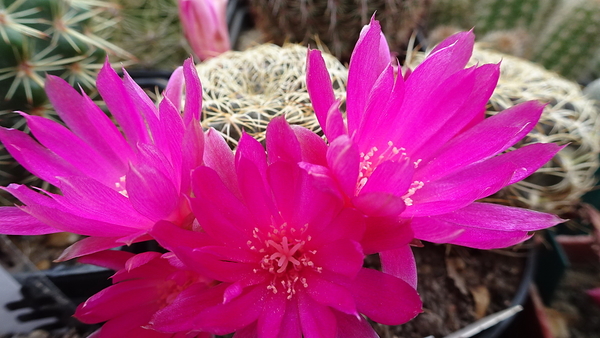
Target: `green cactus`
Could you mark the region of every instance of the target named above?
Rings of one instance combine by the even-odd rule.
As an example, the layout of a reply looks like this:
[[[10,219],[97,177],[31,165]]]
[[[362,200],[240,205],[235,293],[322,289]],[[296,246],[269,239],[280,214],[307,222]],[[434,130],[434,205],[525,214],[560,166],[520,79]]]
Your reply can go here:
[[[103,37],[109,34],[115,22],[110,16],[116,9],[116,5],[100,0],[0,0],[0,126],[27,131],[24,118],[13,111],[24,111],[30,114],[41,115],[56,119],[55,113],[49,108],[44,90],[44,79],[47,73],[62,77],[75,87],[90,93],[94,88],[96,74],[104,62],[107,54],[115,55],[121,59],[133,58],[126,51],[106,41]],[[48,184],[40,181],[15,162],[0,144],[0,183],[6,185],[12,182],[29,183],[48,189]],[[9,195],[0,191],[0,205],[6,205],[15,201]]]
[[[127,46],[129,52],[137,58],[136,66],[151,69],[173,70],[182,64],[184,60],[190,56],[192,52],[188,46],[183,34],[179,18],[177,0],[110,0],[120,6],[119,15],[120,21],[115,32],[109,37],[110,41],[119,46]]]
[[[236,147],[243,130],[261,142],[265,139],[266,126],[271,119],[277,116],[285,116],[290,124],[301,125],[316,132],[320,132],[320,127],[313,110],[306,87],[306,47],[294,44],[287,44],[282,47],[270,44],[262,44],[241,52],[230,51],[200,63],[196,67],[203,86],[203,108],[202,125],[206,128],[215,128],[227,141],[232,148]],[[336,58],[329,54],[323,53],[335,89],[336,97],[342,99],[346,88],[347,70]]]
[[[47,100],[43,90],[45,74],[57,75],[65,79],[74,86],[80,86],[87,91],[93,90],[95,75],[103,63],[107,53],[126,58],[132,57],[129,53],[103,39],[98,35],[111,26],[110,21],[102,15],[115,5],[101,1],[76,0],[0,0],[0,76],[0,111],[22,110],[35,113]],[[18,116],[4,114],[0,117],[2,126],[13,127]]]
[[[470,23],[474,22],[479,41],[485,42],[488,47],[517,56],[526,58],[539,63],[548,69],[555,71],[570,79],[586,83],[600,76],[600,0],[462,0],[458,1],[444,0],[434,0],[428,27],[430,32],[430,40],[439,41],[440,27],[452,26],[458,29],[471,29]],[[472,10],[455,10],[461,6],[465,6],[467,2]]]
[[[267,40],[280,45],[285,42],[296,42],[309,43],[313,46],[321,43],[327,47],[332,54],[344,61],[348,61],[363,25],[368,24],[371,15],[376,11],[376,17],[380,22],[393,52],[404,52],[411,36],[421,23],[426,14],[426,9],[431,0],[405,0],[399,1],[379,0],[375,1],[357,0],[315,0],[311,1],[299,0],[288,1],[276,0],[251,0],[250,2],[257,26],[263,33]]]
[[[492,31],[503,30],[507,30],[519,28],[527,30],[531,34],[535,36],[545,24],[548,17],[556,7],[560,0],[471,0],[476,26],[475,32],[481,35]]]
[[[575,0],[565,2],[562,7],[557,10],[554,16],[550,19],[546,28],[542,33],[540,41],[535,48],[532,60],[540,63],[548,69],[553,70],[568,78],[580,80],[590,80],[591,73],[600,71],[600,63],[598,57],[600,53],[600,0]]]
[[[469,29],[475,26],[475,19],[473,14],[472,5],[473,5],[472,0],[433,0],[429,12],[427,21],[435,24],[435,26],[449,26],[456,27],[460,29]]]

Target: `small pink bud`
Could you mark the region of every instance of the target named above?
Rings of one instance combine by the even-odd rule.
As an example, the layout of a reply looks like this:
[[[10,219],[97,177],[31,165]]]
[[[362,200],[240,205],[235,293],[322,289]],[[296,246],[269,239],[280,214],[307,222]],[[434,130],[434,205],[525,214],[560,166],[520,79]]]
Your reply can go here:
[[[214,57],[231,49],[226,19],[226,14],[227,0],[179,0],[179,13],[185,37],[196,55],[202,60]]]

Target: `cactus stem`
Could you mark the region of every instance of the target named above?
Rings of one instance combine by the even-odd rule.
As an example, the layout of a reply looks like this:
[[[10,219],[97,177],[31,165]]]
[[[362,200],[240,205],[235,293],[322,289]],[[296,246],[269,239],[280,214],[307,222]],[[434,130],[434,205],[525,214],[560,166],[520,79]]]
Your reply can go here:
[[[21,33],[25,35],[40,38],[46,38],[48,35],[38,30],[25,25],[28,23],[40,23],[41,19],[30,19],[20,18],[22,17],[34,14],[41,10],[38,8],[33,8],[18,12],[13,12],[24,1],[20,0],[15,2],[6,9],[0,1],[0,35],[5,43],[9,43],[10,42],[8,37],[7,28]]]

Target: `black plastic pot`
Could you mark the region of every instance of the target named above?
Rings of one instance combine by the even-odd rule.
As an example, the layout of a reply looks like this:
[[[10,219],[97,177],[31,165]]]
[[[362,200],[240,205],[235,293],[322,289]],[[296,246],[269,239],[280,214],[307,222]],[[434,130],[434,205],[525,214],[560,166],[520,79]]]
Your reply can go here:
[[[520,305],[524,307],[528,299],[530,286],[533,283],[539,258],[540,248],[537,246],[529,250],[523,272],[522,278],[515,295],[512,300],[510,306]],[[510,338],[514,337],[512,332],[518,329],[519,320],[522,319],[523,313],[518,313],[514,316],[509,318],[486,330],[473,337],[478,338]]]

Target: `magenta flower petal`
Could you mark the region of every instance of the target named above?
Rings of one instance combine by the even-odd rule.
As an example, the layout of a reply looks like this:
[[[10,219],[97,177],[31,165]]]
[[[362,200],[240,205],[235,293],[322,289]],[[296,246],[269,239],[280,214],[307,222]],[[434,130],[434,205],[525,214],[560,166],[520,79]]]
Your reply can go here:
[[[172,303],[157,312],[152,320],[152,326],[158,330],[170,332],[186,331],[190,330],[194,327],[195,319],[204,309],[211,306],[215,306],[222,303],[223,293],[225,287],[224,283],[213,288],[206,289],[205,285],[199,284],[194,284],[184,290],[174,299]]]
[[[268,224],[273,220],[280,221],[280,216],[274,204],[271,196],[266,186],[266,180],[258,180],[255,178],[262,178],[266,175],[260,173],[252,161],[244,157],[241,157],[237,166],[240,190],[244,201],[253,218],[259,224]]]
[[[127,193],[132,206],[141,214],[156,222],[160,220],[168,217],[177,205],[179,195],[174,185],[165,174],[150,165],[142,164],[130,166],[130,170],[127,175]]]
[[[171,251],[180,246],[185,246],[190,247],[212,245],[213,242],[207,234],[199,232],[186,230],[166,221],[158,221],[150,231],[150,234],[158,240],[161,246]]]
[[[286,313],[286,297],[282,294],[270,294],[265,297],[264,303],[264,310],[258,319],[256,328],[251,333],[248,337],[255,337],[257,334],[259,337],[270,338],[276,338],[281,337],[280,332],[282,329],[282,323],[284,323],[284,317]],[[286,321],[285,326],[289,325],[290,323]]]
[[[63,80],[55,76],[47,75],[45,86],[46,94],[60,117],[66,124],[73,133],[86,142],[122,171],[125,171],[127,166],[127,158],[131,157],[131,149],[119,131],[106,114],[92,102],[90,98],[85,95],[81,96],[73,87]]]
[[[362,249],[357,242],[345,240],[338,240],[340,241],[331,242],[321,246],[317,249],[313,259],[314,264],[332,272],[352,278],[356,275],[361,268],[364,256],[362,252]]]
[[[307,55],[306,76],[306,86],[311,98],[315,114],[321,126],[326,126],[328,121],[328,113],[335,100],[335,96],[333,91],[331,79],[326,67],[325,62],[319,50],[308,49]],[[329,137],[329,131],[327,128],[323,128],[323,132],[327,135],[330,140],[335,139]]]
[[[85,264],[93,264],[99,266],[108,268],[114,270],[120,270],[124,269],[127,261],[135,255],[135,254],[129,252],[114,250],[105,250],[107,251],[100,252],[82,257],[78,261]]]
[[[116,266],[122,266],[113,277],[113,285],[93,296],[77,308],[75,317],[86,323],[97,323],[103,321],[107,321],[100,330],[95,333],[95,337],[152,337],[165,338],[202,336],[211,337],[196,331],[192,333],[185,329],[177,330],[170,333],[165,333],[154,331],[153,318],[157,312],[167,311],[170,304],[190,288],[201,294],[209,293],[211,280],[178,266],[182,265],[173,258],[169,259],[159,253],[153,252],[147,252],[142,254],[131,256],[123,263],[128,254],[122,253],[98,253],[89,258],[90,261],[98,261],[103,265]],[[214,306],[218,302],[208,302],[206,306]],[[197,308],[201,310],[203,304],[197,304]],[[221,294],[221,290],[217,289],[217,294]]]
[[[360,123],[360,115],[366,107],[368,100],[370,91],[382,72],[388,65],[390,61],[389,52],[387,54],[387,58],[383,57],[380,52],[380,46],[382,42],[381,28],[378,21],[371,19],[371,23],[364,28],[350,59],[347,90],[347,101],[348,131],[351,135],[357,129]]]
[[[327,306],[321,305],[310,297],[303,294],[298,294],[298,310],[301,327],[302,327],[303,337],[308,338],[335,338],[337,327],[336,319],[332,310]]]
[[[433,217],[421,218],[414,218],[412,225],[416,235],[420,238],[435,242],[446,241],[450,243],[460,242],[465,243],[469,242],[471,247],[486,249],[510,246],[530,237],[528,232],[543,229],[560,223],[564,221],[554,215],[530,210],[485,203],[474,203],[464,208],[450,213]],[[443,236],[439,239],[440,228],[445,228],[444,232],[454,232],[454,238],[448,239]]]
[[[529,101],[510,108],[485,120],[447,143],[439,150],[434,159],[417,172],[416,179],[426,177],[431,180],[441,177],[459,169],[463,166],[480,161],[495,155],[506,149],[527,134],[534,127],[544,107],[536,101]]]
[[[24,211],[37,218],[41,221],[49,225],[61,230],[88,236],[119,236],[132,231],[130,228],[82,217],[59,210],[55,208],[34,204],[21,207]]]
[[[235,155],[236,170],[240,172],[239,166],[240,160],[243,158],[252,162],[258,171],[257,173],[262,179],[263,184],[267,184],[267,155],[265,152],[265,148],[255,139],[251,136],[245,133],[243,133],[236,150]]]
[[[326,135],[328,139],[332,141],[336,140],[339,136],[347,134],[347,129],[345,124],[343,118],[342,114],[339,109],[341,102],[340,100],[336,100],[329,109],[327,116],[327,120],[326,127],[327,133]]]
[[[331,142],[327,155],[327,163],[333,174],[337,179],[343,192],[347,195],[350,196],[354,195],[356,188],[356,181],[359,174],[359,168],[360,162],[358,150],[356,147],[348,137],[344,135]]]
[[[235,172],[235,157],[231,150],[223,138],[213,129],[209,129],[205,136],[205,148],[203,160],[205,165],[215,170],[228,189],[238,196],[239,196],[239,190],[237,186],[237,176]]]
[[[143,329],[142,326],[148,323],[148,319],[156,309],[149,307],[142,307],[136,311],[133,311],[128,315],[119,316],[104,324],[97,336],[97,338],[122,338],[137,337],[160,338],[166,338],[171,336],[163,334],[151,330]]]
[[[113,317],[117,317],[124,314],[129,313],[140,305],[144,306],[155,301],[156,295],[152,291],[155,287],[155,281],[150,280],[144,281],[136,281],[132,283],[125,282],[113,285],[99,292],[80,305],[76,313],[76,317],[80,320],[86,323],[94,323],[103,322]],[[119,307],[114,306],[115,303],[120,303]],[[87,310],[88,306],[92,310]],[[142,325],[147,323],[141,323]]]
[[[188,124],[192,121],[199,121],[202,107],[202,88],[201,83],[192,59],[191,58],[184,60],[183,70],[185,82],[185,95],[186,93],[184,112],[184,124]]]
[[[184,85],[184,80],[183,67],[181,66],[175,69],[171,75],[168,81],[165,89],[163,95],[169,99],[173,104],[176,107],[177,111],[181,111],[182,96]]]
[[[107,60],[98,75],[97,82],[97,88],[109,109],[119,123],[125,134],[128,142],[133,148],[138,142],[149,143],[149,136],[142,118],[140,114],[132,114],[130,113],[136,111],[136,107],[132,99],[127,95],[127,91],[121,79],[111,67]]]
[[[397,137],[391,139],[396,144],[400,144],[405,148],[410,150],[417,149],[429,140],[431,136],[437,134],[437,130],[444,129],[447,122],[453,119],[468,121],[469,119],[463,115],[465,112],[464,106],[468,106],[473,107],[473,102],[469,101],[471,94],[475,89],[477,67],[472,67],[455,72],[443,81],[439,82],[439,85],[420,100],[412,100],[402,105],[402,118],[393,122],[397,126],[402,128],[403,133],[398,133]],[[481,104],[475,109],[479,111],[485,109],[485,103]],[[404,126],[411,126],[409,129]]]
[[[356,305],[353,296],[348,289],[337,284],[320,277],[318,274],[314,274],[307,277],[307,284],[311,287],[307,289],[307,294],[315,301],[320,304],[330,307],[346,314],[358,316]]]
[[[267,175],[274,197],[274,199],[282,217],[286,220],[289,225],[299,228],[306,224],[311,224],[311,231],[320,232],[325,226],[329,225],[341,206],[341,202],[334,196],[328,193],[318,190],[313,183],[311,177],[304,171],[295,164],[280,161],[273,164],[268,168]],[[325,209],[324,206],[330,206]]]
[[[390,161],[385,162],[377,166],[377,167],[360,190],[359,197],[364,194],[379,192],[383,192],[392,194],[396,196],[401,196],[405,194],[411,186],[413,182],[414,164],[407,160],[401,160],[396,162]]]
[[[389,135],[385,135],[385,131],[389,130],[389,128],[382,128],[382,125],[387,125],[392,122],[404,100],[404,82],[401,77],[394,78],[392,66],[388,65],[377,80],[373,87],[370,95],[368,104],[360,122],[360,127],[357,131],[356,139],[362,141],[361,144],[368,143],[375,144],[382,143],[381,138],[387,138],[384,142],[390,141]],[[369,151],[365,149],[360,150],[364,152]]]
[[[261,312],[261,308],[256,306],[265,296],[267,290],[259,286],[251,287],[246,293],[225,304],[220,304],[200,312],[195,319],[194,325],[198,327],[204,327],[208,331],[218,334],[224,334],[232,332],[238,328],[246,326],[257,320]],[[232,313],[238,314],[232,317]]]
[[[126,226],[133,224],[138,228],[146,228],[154,222],[140,214],[133,208],[127,197],[116,191],[105,186],[94,180],[83,177],[70,177],[68,178],[60,178],[59,188],[63,194],[55,196],[55,199],[71,212],[78,215],[110,223]],[[74,204],[72,201],[78,201]]]
[[[301,150],[302,158],[311,163],[319,165],[326,165],[327,162],[326,157],[327,149],[327,145],[323,139],[309,129],[296,125],[292,125],[291,127],[296,137],[299,142]]]
[[[192,122],[186,129],[183,137],[181,153],[186,155],[182,157],[181,182],[181,191],[188,192],[186,191],[191,191],[191,175],[192,171],[203,163],[204,147],[204,134],[200,124]]]
[[[362,193],[352,199],[353,205],[359,210],[367,215],[375,217],[382,217],[399,215],[401,213],[406,209],[406,206],[403,198],[394,194],[385,192],[369,192],[367,193]]]
[[[36,139],[43,145],[62,158],[66,162],[72,165],[84,174],[106,184],[115,182],[121,177],[119,168],[116,168],[99,153],[82,140],[76,136],[66,128],[55,122],[46,118],[23,114],[27,121],[28,125]]]
[[[11,235],[38,235],[59,232],[60,230],[40,222],[39,220],[20,209],[15,207],[2,206],[4,207],[0,207],[0,233]]]
[[[300,324],[300,319],[299,317],[297,299],[293,299],[288,301],[284,316],[283,322],[286,325],[281,325],[280,334],[280,338],[292,338],[301,337],[303,332]]]
[[[476,77],[474,87],[478,89],[471,91],[470,96],[460,108],[456,110],[452,118],[446,119],[442,127],[438,129],[419,147],[413,150],[414,154],[419,154],[420,158],[429,159],[432,153],[438,150],[440,145],[443,145],[460,132],[483,121],[485,114],[485,106],[494,91],[500,75],[500,64],[487,64],[477,67],[474,71]]]
[[[442,82],[454,73],[463,69],[471,57],[473,49],[475,36],[471,31],[454,34],[440,43],[423,62],[420,66],[414,69],[407,81],[407,96],[414,96],[418,97],[427,96],[427,91],[432,83],[435,84]]]
[[[399,219],[396,217],[383,217],[379,218],[375,217],[368,217],[366,220],[366,231],[364,236],[360,243],[363,249],[366,254],[371,254],[394,249],[401,247],[411,242],[414,237],[408,220]]]
[[[417,268],[415,259],[410,245],[406,245],[399,248],[380,252],[379,254],[381,262],[382,271],[403,280],[416,290],[417,286]]]
[[[345,239],[357,242],[363,238],[365,231],[365,227],[364,216],[354,209],[344,208],[327,226],[323,228],[321,232],[317,233],[319,235],[311,239],[312,246],[316,247],[340,240]]]
[[[359,312],[363,313],[373,320],[386,325],[400,325],[412,319],[421,312],[422,303],[415,289],[401,279],[380,272],[375,270],[363,268],[349,287],[354,294]]]
[[[292,163],[297,163],[301,161],[302,155],[300,144],[293,131],[287,122],[284,117],[276,117],[271,120],[266,129],[266,147],[269,155],[268,159],[270,164],[277,161],[286,161]]]
[[[252,222],[251,214],[241,201],[236,197],[227,189],[214,170],[206,167],[198,167],[193,174],[193,180],[195,187],[194,192],[197,197],[191,200],[192,208],[196,215],[203,215],[202,219],[198,220],[204,231],[214,238],[222,242],[235,247],[246,246],[246,241],[243,230],[244,226],[252,228],[257,226]]]
[[[34,175],[54,185],[59,184],[55,176],[68,176],[83,175],[80,171],[70,164],[66,162],[52,151],[45,148],[21,131],[12,129],[0,128],[0,140],[12,157],[16,160]]]
[[[89,237],[82,239],[65,249],[61,254],[56,260],[60,262],[65,261],[82,256],[96,253],[105,250],[107,250],[124,244],[126,244],[120,241],[120,237]],[[143,237],[139,240],[148,240],[148,237],[144,238]]]
[[[335,312],[337,323],[338,332],[336,338],[379,338],[379,336],[373,329],[366,319],[359,317],[349,315],[338,312]]]

